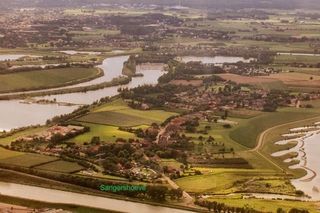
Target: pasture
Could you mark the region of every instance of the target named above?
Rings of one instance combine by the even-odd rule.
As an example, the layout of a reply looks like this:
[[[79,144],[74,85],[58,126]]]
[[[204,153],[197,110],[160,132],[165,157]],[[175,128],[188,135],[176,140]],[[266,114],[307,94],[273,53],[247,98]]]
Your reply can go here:
[[[293,208],[306,209],[311,213],[315,213],[319,211],[316,210],[317,207],[315,203],[309,202],[294,201],[280,200],[265,200],[252,198],[248,199],[235,198],[225,197],[212,197],[207,199],[207,200],[212,201],[214,201],[225,204],[232,207],[243,207],[245,206],[249,208],[252,208],[258,211],[267,212],[277,212],[277,208],[281,208],[286,212]]]
[[[91,113],[78,119],[77,121],[98,124],[115,126],[120,127],[133,127],[143,125],[151,125],[152,123],[156,123],[160,124],[168,118],[177,114],[172,112],[168,112],[163,110],[138,110],[130,108],[124,101],[120,100],[115,100],[115,101],[99,107]]]
[[[260,177],[264,179],[273,180],[277,180],[277,184],[283,186],[284,194],[286,191],[289,195],[293,192],[291,186],[285,186],[284,180],[274,176],[276,175],[273,171],[265,170],[239,169],[220,169],[198,168],[194,168],[201,171],[204,175],[185,176],[187,177],[180,178],[175,181],[180,187],[188,192],[199,193],[205,193],[226,194],[233,193],[240,190],[252,190],[250,189],[246,189],[246,182],[251,181],[255,179]],[[267,190],[263,186],[255,187],[262,192]]]
[[[64,161],[60,160],[58,161],[51,162],[38,166],[36,166],[35,169],[50,171],[55,172],[70,173],[74,173],[84,169],[84,168],[77,163]]]
[[[59,69],[53,69],[32,71],[7,74],[0,75],[0,82],[5,82],[0,85],[0,92],[21,91],[41,89],[57,87],[74,84],[93,78],[100,73],[98,69],[92,68],[63,68]]]
[[[5,149],[1,147],[0,148],[0,162],[4,159],[16,157],[24,155],[24,153],[18,152],[13,151]]]
[[[127,132],[119,130],[118,127],[112,126],[95,124],[87,123],[81,123],[82,125],[90,127],[90,131],[86,133],[80,135],[76,137],[69,140],[70,142],[74,142],[80,144],[91,141],[92,137],[99,136],[101,140],[101,141],[108,142],[115,142],[117,138],[122,138],[127,140],[127,139],[131,138],[135,139],[136,137],[134,134]]]
[[[28,154],[23,154],[6,158],[0,160],[0,163],[16,166],[27,167],[29,168],[37,166],[43,164],[55,161],[59,160],[57,159],[59,158],[44,155],[27,153]]]
[[[32,128],[21,131],[18,132],[6,137],[0,138],[0,144],[4,146],[9,145],[14,141],[19,138],[22,137],[35,134],[36,133],[40,132],[46,129],[46,127],[35,127],[37,128]]]
[[[244,119],[238,123],[240,124],[230,132],[230,138],[235,141],[242,145],[247,147],[252,148],[256,146],[258,136],[264,131],[269,128],[279,125],[291,122],[296,121],[302,120],[307,118],[311,118],[319,114],[318,112],[310,110],[306,111],[302,109],[287,108],[284,108],[277,111],[279,112],[267,113],[263,113],[262,115],[249,119]],[[276,135],[279,137],[281,135]]]

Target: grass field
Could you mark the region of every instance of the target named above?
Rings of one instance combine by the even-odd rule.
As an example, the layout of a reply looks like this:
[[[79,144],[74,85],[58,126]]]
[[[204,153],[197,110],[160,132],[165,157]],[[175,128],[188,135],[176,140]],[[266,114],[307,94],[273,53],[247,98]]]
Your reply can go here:
[[[299,109],[289,108],[284,108],[277,111],[279,112],[269,113],[265,113],[259,116],[255,117],[251,119],[242,120],[239,124],[230,134],[231,139],[247,147],[251,148],[255,147],[257,140],[257,136],[265,130],[274,126],[294,121],[302,120],[308,118],[315,117],[313,116],[319,115],[319,112],[310,110]]]
[[[280,179],[274,176],[276,174],[272,171],[266,170],[259,170],[237,169],[214,169],[198,168],[204,175],[187,176],[176,180],[176,182],[180,187],[188,192],[201,193],[227,194],[245,190],[253,190],[247,187],[245,183],[253,181],[260,177],[275,181],[273,185],[274,186],[277,184],[282,186],[282,193],[286,194],[290,194],[294,193],[294,188],[290,185],[286,185],[284,179]],[[254,190],[262,192],[266,192],[265,184],[257,185]],[[279,189],[278,187],[270,187],[269,192],[275,191]]]
[[[58,158],[54,157],[36,154],[31,154],[30,153],[26,154],[18,155],[6,158],[0,160],[0,163],[17,166],[26,167],[34,167],[38,165],[47,163],[52,162],[58,160]]]
[[[86,142],[90,142],[92,138],[92,137],[99,136],[101,140],[101,141],[108,142],[115,142],[117,138],[129,139],[130,138],[135,138],[137,137],[133,134],[128,132],[122,131],[119,130],[118,127],[112,126],[103,125],[86,123],[81,123],[82,125],[90,127],[90,131],[84,134],[78,136],[69,140],[71,142],[82,144]]]
[[[76,163],[72,162],[70,162],[59,160],[60,161],[56,161],[45,164],[35,167],[35,169],[45,170],[49,171],[67,173],[72,173],[77,172],[83,169],[83,167]]]
[[[305,73],[291,72],[286,72],[288,73],[282,72],[284,73],[275,74],[269,75],[271,76],[265,76],[261,78],[269,79],[278,80],[282,82],[286,85],[289,86],[308,87],[319,87],[320,85],[320,76],[318,75],[314,75]]]
[[[0,162],[4,159],[16,157],[24,155],[26,153],[17,152],[5,149],[1,147],[0,148]]]
[[[179,170],[181,165],[183,165],[183,164],[178,162],[177,160],[173,159],[161,159],[160,165],[163,166],[167,166],[171,168],[173,168],[177,170]]]
[[[245,206],[249,208],[252,208],[259,211],[266,212],[277,212],[277,208],[281,208],[287,212],[292,208],[307,209],[310,213],[314,213],[318,212],[316,204],[311,202],[288,201],[282,200],[281,201],[277,200],[269,200],[253,199],[229,198],[225,197],[221,198],[213,198],[206,199],[210,201],[215,201],[221,203],[223,203],[229,206],[236,207],[243,207]]]
[[[42,131],[46,129],[46,127],[36,127],[38,128],[33,128],[29,129],[19,132],[16,133],[11,136],[6,137],[2,138],[0,138],[0,144],[5,146],[6,145],[10,145],[13,140],[14,142],[17,138],[26,136],[34,134]]]
[[[91,123],[108,125],[120,127],[132,127],[142,125],[149,125],[153,123],[157,123],[160,124],[168,118],[177,114],[172,112],[168,112],[161,110],[149,110],[143,111],[130,108],[124,101],[118,99],[118,100],[100,107],[95,110],[91,113],[83,117],[78,119],[78,121],[83,122]]]
[[[99,70],[94,68],[62,68],[60,69],[53,69],[37,71],[24,72],[8,74],[0,75],[0,82],[3,82],[0,85],[0,92],[16,91],[20,91],[46,88],[63,86],[69,84],[73,84],[81,81],[85,81],[87,79],[93,78],[99,74]]]
[[[320,56],[312,56],[294,55],[277,55],[275,58],[274,62],[278,64],[282,64],[293,63],[295,62],[296,63],[315,64],[319,63],[320,57]]]

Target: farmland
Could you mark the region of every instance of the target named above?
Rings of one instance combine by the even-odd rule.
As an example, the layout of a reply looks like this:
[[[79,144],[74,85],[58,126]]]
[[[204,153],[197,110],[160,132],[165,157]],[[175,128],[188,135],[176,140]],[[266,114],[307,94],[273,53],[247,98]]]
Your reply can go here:
[[[289,184],[285,184],[286,180],[283,178],[275,177],[276,173],[271,171],[261,170],[255,170],[233,169],[211,169],[213,170],[199,168],[204,174],[199,176],[195,176],[185,177],[176,180],[177,184],[187,191],[197,193],[201,193],[228,194],[233,193],[239,191],[245,191],[249,192],[253,191],[268,192],[274,192],[271,190],[277,190],[277,188],[281,188],[282,192],[285,194],[294,194],[294,188]],[[246,188],[246,182],[250,182],[256,178],[260,178],[258,177],[264,178],[260,181],[263,183],[255,185],[256,188]],[[273,188],[271,187],[269,188],[263,187],[265,181],[269,182],[273,181]]]
[[[319,114],[315,111],[307,111],[296,109],[283,109],[278,112],[274,113],[266,113],[251,119],[243,120],[243,122],[240,122],[239,126],[230,133],[230,137],[235,141],[247,147],[251,148],[255,147],[257,138],[261,132],[267,129],[280,124],[287,123],[293,121],[298,121],[307,118],[311,118]]]
[[[320,16],[317,11],[272,9],[229,9],[209,8],[210,1],[199,1],[207,4],[206,9],[183,7],[191,1],[181,1],[181,6],[158,6],[145,4],[99,4],[97,0],[95,4],[83,6],[70,0],[66,7],[28,9],[10,8],[1,12],[0,53],[29,55],[20,59],[0,61],[0,93],[16,92],[20,94],[1,96],[0,105],[13,98],[11,107],[31,116],[43,116],[41,122],[30,122],[30,127],[14,126],[15,130],[0,132],[0,181],[10,181],[44,187],[57,186],[64,190],[79,189],[82,194],[85,190],[100,197],[99,184],[140,184],[149,186],[146,192],[112,192],[107,195],[143,202],[187,207],[206,208],[215,212],[294,212],[293,208],[298,206],[312,213],[316,212],[314,202],[296,202],[285,200],[274,200],[278,197],[307,199],[310,191],[296,185],[295,179],[306,175],[306,168],[292,169],[288,167],[308,159],[307,150],[300,146],[299,153],[306,152],[302,159],[283,162],[286,158],[299,156],[296,150],[280,157],[272,157],[271,153],[297,147],[298,141],[290,141],[285,145],[275,145],[289,129],[312,124],[320,120],[320,83],[319,60]],[[111,82],[90,81],[88,86],[69,88],[64,87],[97,78],[102,75],[103,69],[106,78],[117,77]],[[1,122],[10,124],[25,117],[13,115]],[[37,90],[62,87],[58,90],[42,91],[21,94],[22,91]],[[29,69],[40,65],[44,67],[49,64],[60,64],[59,68],[50,67]],[[181,61],[183,57],[196,58],[188,63]],[[317,181],[311,191],[320,191]],[[124,77],[130,64],[130,76]],[[257,193],[265,199],[252,198]],[[207,200],[207,206],[196,201]],[[30,112],[26,110],[27,106],[35,108]],[[49,113],[37,110],[40,106]],[[206,63],[212,59],[218,62]],[[53,183],[49,179],[62,182]]]
[[[7,158],[1,160],[0,163],[17,166],[26,167],[34,167],[38,165],[47,163],[52,162],[57,160],[59,158],[49,156],[34,154],[23,154],[25,155],[21,155]]]
[[[42,89],[47,88],[58,87],[66,85],[75,84],[79,82],[86,81],[86,79],[90,79],[98,76],[99,70],[92,68],[62,68],[60,69],[53,69],[37,71],[24,72],[9,74],[5,74],[0,76],[0,81],[6,83],[0,85],[0,92],[4,92],[21,91]]]
[[[156,123],[160,124],[168,118],[172,116],[177,115],[176,113],[168,112],[161,110],[149,110],[143,111],[130,108],[127,104],[122,101],[117,100],[113,103],[107,104],[98,108],[91,113],[85,116],[78,119],[78,121],[83,122],[90,123],[107,125],[121,127],[131,127],[143,125],[151,125],[152,123]]]
[[[39,166],[36,166],[35,169],[37,169],[56,172],[68,173],[72,173],[76,172],[80,170],[84,170],[82,169],[84,168],[76,163],[63,161],[59,160],[59,161],[50,162]]]
[[[82,144],[86,142],[90,142],[93,137],[98,136],[100,137],[101,141],[110,142],[114,142],[119,138],[126,139],[126,140],[130,138],[137,138],[134,134],[127,132],[119,130],[119,128],[114,126],[103,125],[87,123],[80,123],[90,128],[89,132],[78,136],[72,139],[70,139],[70,142],[74,142]]]
[[[234,207],[238,207],[247,206],[248,208],[252,208],[260,211],[267,212],[275,212],[280,208],[284,210],[284,211],[288,211],[293,208],[299,206],[299,207],[304,209],[308,209],[310,213],[316,213],[317,211],[317,205],[314,203],[305,202],[293,201],[288,201],[280,200],[282,201],[272,200],[263,200],[251,198],[246,199],[236,198],[237,197],[231,198],[212,197],[207,200],[221,202]]]

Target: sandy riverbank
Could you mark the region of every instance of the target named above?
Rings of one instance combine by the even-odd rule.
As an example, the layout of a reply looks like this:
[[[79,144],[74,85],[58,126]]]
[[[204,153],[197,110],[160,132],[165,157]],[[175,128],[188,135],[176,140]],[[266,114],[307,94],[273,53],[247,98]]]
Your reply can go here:
[[[277,152],[272,154],[273,157],[280,157],[286,155],[290,153],[296,153],[295,157],[289,158],[284,160],[285,163],[298,162],[298,163],[293,165],[288,168],[293,169],[303,169],[307,171],[307,175],[299,179],[292,180],[292,184],[299,190],[304,191],[307,195],[311,196],[312,200],[320,200],[320,158],[318,157],[320,153],[320,127],[318,122],[313,125],[303,127],[291,129],[290,133],[282,135],[287,139],[276,142],[277,145],[286,145],[293,142],[293,141],[298,142],[296,146],[290,149]],[[287,137],[290,136],[290,138]]]

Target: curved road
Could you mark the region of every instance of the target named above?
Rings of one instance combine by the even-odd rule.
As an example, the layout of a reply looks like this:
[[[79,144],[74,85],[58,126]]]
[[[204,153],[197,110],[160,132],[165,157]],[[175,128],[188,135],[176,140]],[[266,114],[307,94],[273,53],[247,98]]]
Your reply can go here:
[[[257,143],[256,147],[248,151],[253,152],[255,152],[265,159],[277,168],[283,171],[283,167],[282,169],[278,164],[274,163],[271,159],[267,157],[263,154],[261,153],[261,149],[262,149],[266,142],[265,139],[266,139],[266,135],[276,129],[279,128],[289,125],[296,124],[298,124],[302,122],[306,122],[311,121],[316,119],[320,119],[320,116],[315,117],[311,118],[295,121],[291,122],[275,126],[266,130],[259,135],[258,143]]]

